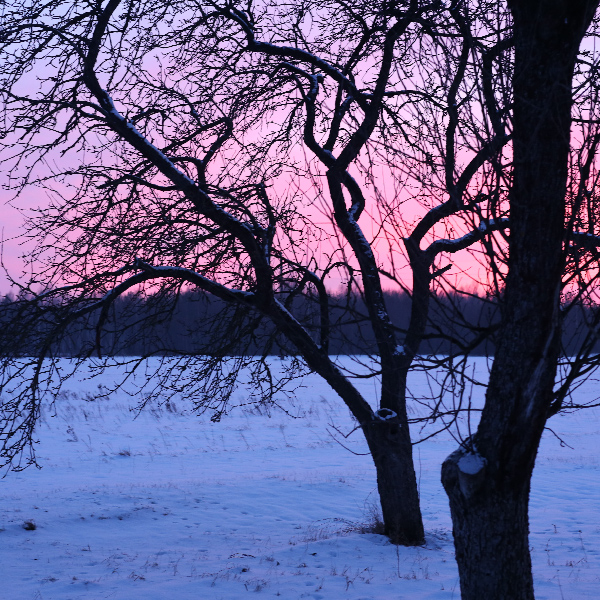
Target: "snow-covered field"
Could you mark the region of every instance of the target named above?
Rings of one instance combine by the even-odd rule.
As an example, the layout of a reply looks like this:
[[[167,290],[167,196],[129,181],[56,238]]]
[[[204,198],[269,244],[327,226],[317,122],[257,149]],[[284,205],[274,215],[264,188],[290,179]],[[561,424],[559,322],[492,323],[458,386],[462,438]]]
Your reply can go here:
[[[352,454],[333,439],[331,425],[348,432],[354,427],[346,408],[317,376],[308,376],[289,410],[303,418],[292,418],[279,409],[238,408],[218,423],[190,414],[185,401],[148,408],[137,417],[130,410],[136,400],[122,391],[96,400],[98,380],[70,381],[54,412],[46,410],[39,431],[38,455],[42,469],[13,473],[0,481],[0,599],[5,600],[113,599],[118,600],[282,598],[377,600],[460,599],[447,500],[439,481],[440,463],[457,445],[448,432],[414,447],[427,539],[425,547],[397,548],[378,535],[366,532],[377,503],[374,471],[369,456]],[[600,409],[555,417],[550,425],[570,447],[563,447],[550,432],[545,435],[534,475],[531,503],[531,543],[537,599],[600,598]],[[343,443],[356,453],[367,451],[358,431]],[[577,393],[595,395],[594,382]],[[364,382],[364,393],[373,396],[373,383]],[[412,390],[417,393],[421,384],[416,375]]]

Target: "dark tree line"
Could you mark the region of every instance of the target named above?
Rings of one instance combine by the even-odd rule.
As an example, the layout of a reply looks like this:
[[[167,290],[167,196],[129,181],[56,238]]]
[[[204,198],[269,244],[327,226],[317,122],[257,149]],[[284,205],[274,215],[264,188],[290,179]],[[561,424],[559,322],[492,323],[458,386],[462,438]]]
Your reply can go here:
[[[262,355],[267,347],[267,355],[284,356],[297,352],[266,319],[253,319],[250,309],[237,310],[228,303],[203,292],[187,290],[177,295],[160,296],[128,294],[115,299],[99,337],[95,320],[88,317],[72,324],[54,342],[52,351],[56,356],[75,357],[103,355],[143,356],[159,355]],[[430,318],[420,348],[422,354],[432,356],[462,356],[466,346],[472,356],[493,356],[500,320],[497,300],[471,294],[460,296],[453,294],[433,297]],[[371,329],[364,300],[359,297],[341,294],[332,297],[329,309],[331,327],[329,349],[330,355],[370,355],[376,358],[377,344]],[[569,307],[563,330],[562,356],[572,356],[581,348],[598,308],[580,303]],[[411,299],[406,293],[383,292],[393,326],[402,334],[406,332],[409,322]],[[318,308],[313,299],[299,295],[294,301],[294,311],[308,331],[316,338],[319,332]],[[13,312],[18,312],[23,303],[9,295],[0,302],[0,328],[11,322]],[[36,346],[14,339],[14,353],[27,356]],[[600,351],[600,341],[594,340],[590,351]],[[39,337],[47,334],[40,323]],[[234,334],[230,339],[225,333],[229,327]],[[25,300],[26,310],[31,308]],[[216,336],[214,328],[220,329]]]

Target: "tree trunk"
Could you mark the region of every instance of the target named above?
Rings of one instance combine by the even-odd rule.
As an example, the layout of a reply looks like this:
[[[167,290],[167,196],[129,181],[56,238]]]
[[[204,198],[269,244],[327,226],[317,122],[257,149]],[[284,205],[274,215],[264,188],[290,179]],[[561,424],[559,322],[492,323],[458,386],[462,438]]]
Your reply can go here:
[[[466,454],[459,449],[445,461],[442,470],[442,479],[450,501],[455,549],[461,585],[461,595],[463,599],[508,600],[532,600],[534,596],[528,540],[528,509],[529,485],[516,485],[509,488],[499,488],[485,480],[485,473],[464,473],[459,464]]]
[[[282,333],[286,335],[301,352],[309,367],[321,376],[341,398],[361,425],[375,465],[385,531],[393,543],[405,545],[421,545],[424,541],[424,531],[414,468],[411,442],[404,398],[406,369],[388,369],[381,390],[387,404],[393,404],[395,410],[382,409],[375,413],[359,392],[334,364],[329,357],[318,348],[302,328],[296,327],[296,323],[288,312],[279,312],[272,317]]]
[[[374,419],[362,426],[376,468],[378,489],[380,497],[385,533],[390,539],[392,543],[410,546],[424,544],[424,530],[420,508],[417,484],[413,463],[412,446],[407,422],[402,423],[398,416],[384,416],[392,412],[383,409],[376,414]]]
[[[528,505],[530,481],[540,440],[552,400],[560,340],[560,294],[564,257],[566,190],[569,160],[573,71],[580,43],[599,0],[507,0],[513,16],[513,35],[515,51],[513,86],[513,182],[510,194],[510,230],[508,273],[501,305],[502,323],[486,396],[486,402],[476,434],[446,460],[442,468],[442,481],[450,501],[455,545],[463,600],[533,600],[534,596],[528,541]]]

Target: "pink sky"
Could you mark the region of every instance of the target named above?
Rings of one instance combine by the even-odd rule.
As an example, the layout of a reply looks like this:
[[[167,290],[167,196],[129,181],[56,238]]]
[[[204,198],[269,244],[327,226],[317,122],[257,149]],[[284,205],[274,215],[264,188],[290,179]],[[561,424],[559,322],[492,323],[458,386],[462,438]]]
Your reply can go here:
[[[24,262],[21,256],[27,249],[33,246],[31,241],[15,239],[22,231],[23,217],[17,208],[7,203],[10,196],[7,191],[1,191],[1,217],[2,257],[4,265],[14,279],[21,279],[24,266]],[[14,203],[23,208],[31,208],[45,204],[45,195],[31,189],[24,194]],[[0,273],[0,296],[10,291],[10,284],[3,269]]]
[[[30,188],[18,198],[9,203],[11,197],[7,191],[2,192],[2,220],[3,258],[4,265],[14,279],[23,281],[23,271],[25,264],[22,255],[33,248],[34,244],[33,240],[18,239],[19,234],[23,233],[23,216],[17,207],[25,211],[48,204],[46,192],[37,188]],[[470,280],[481,276],[481,266],[463,250],[462,252],[444,260],[443,265],[450,261],[454,265],[447,275],[455,283],[460,281],[463,286],[471,287]],[[410,286],[411,274],[403,257],[404,250],[398,233],[398,240],[394,251],[400,275],[406,284]],[[367,215],[368,208],[359,221],[367,238],[371,240],[378,227],[377,223]],[[390,264],[387,258],[388,254],[385,241],[381,240],[374,244],[374,250],[384,252],[386,257],[380,256],[384,268],[390,270]],[[12,289],[6,275],[3,270],[0,274],[0,296],[7,293]],[[322,226],[327,226],[327,218],[320,213],[314,220]],[[404,216],[407,221],[415,219],[417,212],[407,210]],[[388,280],[383,278],[382,283],[386,289],[397,289],[395,285],[390,284]]]

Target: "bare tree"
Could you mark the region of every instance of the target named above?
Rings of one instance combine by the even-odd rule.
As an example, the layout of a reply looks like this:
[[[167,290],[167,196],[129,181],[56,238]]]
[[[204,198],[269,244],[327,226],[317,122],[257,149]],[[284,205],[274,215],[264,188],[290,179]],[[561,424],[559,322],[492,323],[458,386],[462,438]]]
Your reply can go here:
[[[29,234],[39,241],[29,263],[35,275],[23,289],[10,324],[3,329],[4,389],[11,392],[4,404],[3,452],[9,462],[18,460],[30,444],[39,409],[40,383],[65,379],[51,359],[56,340],[96,314],[96,348],[99,352],[114,300],[131,289],[145,289],[168,302],[185,286],[193,286],[247,311],[233,322],[250,335],[265,316],[307,367],[321,375],[348,405],[365,436],[375,463],[386,532],[395,543],[420,544],[424,538],[406,406],[406,379],[425,332],[431,283],[438,274],[433,263],[440,252],[463,248],[481,237],[478,231],[458,244],[448,241],[421,251],[418,246],[437,222],[460,209],[449,202],[428,211],[423,223],[406,243],[415,277],[413,308],[407,332],[398,331],[391,321],[384,301],[380,268],[370,243],[358,222],[366,213],[369,182],[374,182],[374,170],[360,153],[384,157],[371,163],[390,167],[396,147],[389,136],[407,125],[406,100],[423,93],[402,88],[402,81],[423,44],[434,47],[440,31],[459,26],[440,2],[406,5],[310,2],[290,6],[266,2],[241,8],[234,3],[142,2],[73,3],[58,1],[47,3],[15,2],[5,5],[2,30],[2,82],[7,161],[12,185],[19,192],[33,183],[51,189],[52,203],[28,221]],[[377,362],[368,375],[381,377],[381,398],[372,408],[328,352],[330,303],[340,273],[351,291],[360,291],[377,347]],[[221,412],[232,391],[235,370],[223,368],[221,350],[216,357],[184,357],[168,370],[165,386],[191,394],[196,383],[198,406]],[[439,44],[439,59],[460,65],[440,73],[436,85],[444,107],[451,104],[465,73],[450,44]],[[323,201],[336,229],[316,226],[314,216],[302,217],[302,202],[312,195],[310,210]],[[313,332],[294,313],[294,298],[302,293],[314,299]],[[255,381],[267,396],[274,388],[265,356],[258,359]],[[28,385],[21,378],[29,366],[13,358],[16,338],[35,358]],[[191,361],[198,366],[192,378],[179,364]],[[448,78],[453,82],[449,98],[441,92]],[[440,98],[427,95],[423,100],[435,106]],[[453,122],[447,135],[451,140],[457,128]]]
[[[593,354],[600,316],[594,308],[598,238],[595,184],[598,140],[596,57],[580,44],[593,19],[597,1],[497,3],[338,0],[239,2],[19,2],[5,4],[1,32],[4,153],[13,189],[19,192],[33,184],[50,189],[54,202],[30,219],[28,232],[39,241],[29,263],[34,274],[3,333],[4,388],[16,391],[3,405],[3,453],[11,464],[29,447],[38,409],[41,379],[53,376],[53,343],[74,327],[96,326],[95,350],[104,347],[115,299],[129,290],[146,290],[163,316],[181,291],[191,286],[231,304],[233,315],[224,339],[237,340],[210,357],[177,357],[162,382],[171,389],[197,395],[198,405],[222,413],[235,383],[236,370],[223,368],[226,354],[240,354],[239,365],[256,364],[259,393],[268,397],[275,385],[265,357],[274,344],[289,347],[308,368],[320,374],[350,408],[366,438],[375,464],[386,532],[395,543],[418,544],[424,540],[407,414],[408,376],[414,366],[447,368],[429,419],[456,415],[444,405],[447,393],[469,378],[464,368],[470,353],[491,335],[497,346],[480,426],[443,465],[443,481],[450,498],[463,598],[532,598],[533,591],[527,541],[527,504],[536,451],[547,419],[569,403],[569,391],[598,364]],[[360,294],[365,310],[347,304],[347,314],[368,324],[376,343],[375,364],[367,374],[382,380],[378,407],[372,407],[352,383],[352,375],[328,355],[332,304],[341,278],[351,300]],[[445,292],[469,294],[474,282],[500,311],[493,323],[472,323],[461,312],[460,302],[439,302]],[[565,358],[560,349],[565,316],[583,303],[590,305],[588,330],[575,357]],[[393,324],[383,293],[383,280],[410,293],[412,302],[406,329]],[[419,357],[419,347],[429,337],[447,338],[454,346],[449,358]],[[9,352],[18,336],[36,358],[33,372]],[[211,348],[225,334],[218,319],[207,328]],[[253,338],[264,354],[255,358],[239,340]],[[473,281],[454,258],[469,252]],[[315,310],[300,315],[295,297],[309,298]],[[431,316],[437,309],[446,315],[446,326],[435,331]],[[579,130],[570,138],[572,105]],[[200,377],[189,376],[189,365],[197,365]]]

